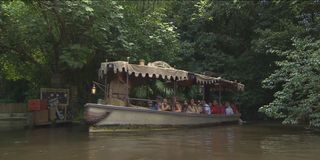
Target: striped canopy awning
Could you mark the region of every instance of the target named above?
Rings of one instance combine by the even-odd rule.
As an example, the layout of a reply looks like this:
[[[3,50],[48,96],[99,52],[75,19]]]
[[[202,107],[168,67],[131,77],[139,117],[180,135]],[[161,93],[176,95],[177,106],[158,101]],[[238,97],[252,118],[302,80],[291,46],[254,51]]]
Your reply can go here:
[[[224,79],[220,77],[213,77],[205,75],[190,72],[183,70],[176,69],[164,62],[159,61],[151,63],[148,63],[148,65],[129,64],[124,61],[115,61],[113,62],[106,62],[102,63],[99,72],[99,76],[102,77],[107,74],[107,72],[111,70],[115,73],[121,72],[125,72],[136,77],[140,77],[145,78],[145,77],[154,78],[159,78],[167,80],[188,81],[192,82],[191,84],[209,85],[213,87],[220,86],[231,89],[235,90],[244,91],[244,85],[236,81],[232,81]]]

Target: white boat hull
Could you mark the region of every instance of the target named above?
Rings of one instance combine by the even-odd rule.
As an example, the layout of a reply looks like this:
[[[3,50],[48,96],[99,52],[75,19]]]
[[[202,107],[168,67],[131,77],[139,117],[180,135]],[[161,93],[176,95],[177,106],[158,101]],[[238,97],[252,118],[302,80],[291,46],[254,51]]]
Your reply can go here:
[[[137,125],[160,126],[185,126],[208,125],[212,125],[221,123],[232,122],[238,122],[241,114],[230,115],[232,116],[220,115],[210,115],[191,113],[181,113],[173,112],[157,111],[146,109],[141,109],[128,107],[107,105],[95,104],[86,104],[86,121],[96,127],[101,126],[108,126],[127,125],[132,126]]]

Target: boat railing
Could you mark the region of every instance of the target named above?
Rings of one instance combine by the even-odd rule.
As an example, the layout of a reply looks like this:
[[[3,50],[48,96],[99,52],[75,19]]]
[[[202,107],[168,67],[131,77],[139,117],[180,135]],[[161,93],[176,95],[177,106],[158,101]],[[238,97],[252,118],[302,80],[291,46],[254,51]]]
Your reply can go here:
[[[146,102],[153,101],[151,102],[156,102],[156,100],[147,99],[139,98],[129,98],[129,100],[140,101]]]

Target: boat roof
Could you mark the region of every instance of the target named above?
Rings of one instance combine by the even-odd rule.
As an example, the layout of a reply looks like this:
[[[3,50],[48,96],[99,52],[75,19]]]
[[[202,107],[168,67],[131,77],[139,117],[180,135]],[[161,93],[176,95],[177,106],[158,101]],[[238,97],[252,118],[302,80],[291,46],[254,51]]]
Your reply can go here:
[[[176,69],[172,67],[168,64],[166,62],[158,61],[153,62],[146,65],[132,64],[127,63],[129,62],[121,61],[114,61],[112,62],[105,62],[101,63],[101,66],[99,70],[99,76],[100,78],[107,74],[107,72],[111,70],[115,73],[121,72],[125,72],[136,77],[140,76],[144,78],[146,77],[153,78],[161,78],[167,80],[171,80],[173,79],[179,81],[194,81],[194,83],[204,85],[209,85],[215,88],[222,87],[242,91],[244,90],[244,85],[236,81],[232,81],[224,79],[220,77],[213,77],[196,73],[190,72],[184,70]]]

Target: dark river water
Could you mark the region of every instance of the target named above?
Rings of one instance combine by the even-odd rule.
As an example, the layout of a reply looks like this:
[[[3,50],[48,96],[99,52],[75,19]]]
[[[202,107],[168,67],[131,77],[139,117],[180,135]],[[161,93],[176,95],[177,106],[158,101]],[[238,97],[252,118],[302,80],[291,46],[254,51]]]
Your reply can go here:
[[[319,160],[320,158],[320,135],[312,132],[301,129],[284,127],[279,125],[267,124],[248,124],[244,125],[235,125],[221,126],[206,128],[178,129],[180,130],[122,133],[88,133],[85,127],[38,128],[34,130],[2,132],[0,134],[0,160],[110,160],[160,160],[164,159],[181,160],[192,160],[196,159],[207,160],[260,160]]]

